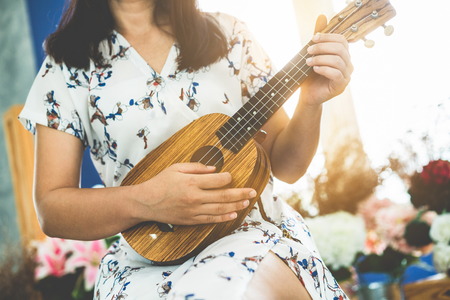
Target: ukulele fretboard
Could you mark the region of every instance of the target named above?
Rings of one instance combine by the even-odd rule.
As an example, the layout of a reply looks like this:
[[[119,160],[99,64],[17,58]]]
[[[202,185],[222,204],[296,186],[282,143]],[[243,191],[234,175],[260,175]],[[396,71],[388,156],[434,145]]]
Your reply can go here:
[[[267,121],[292,95],[296,91],[311,72],[311,68],[306,63],[306,59],[310,56],[307,52],[307,48],[314,43],[310,42],[298,53],[278,72],[245,104],[218,130],[216,134],[221,141],[223,147],[237,153],[261,128]]]

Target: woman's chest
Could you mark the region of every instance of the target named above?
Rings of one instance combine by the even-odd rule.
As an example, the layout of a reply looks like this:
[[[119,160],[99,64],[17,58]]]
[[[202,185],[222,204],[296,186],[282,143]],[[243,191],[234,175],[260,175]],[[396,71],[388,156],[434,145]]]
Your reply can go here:
[[[242,105],[240,83],[237,77],[231,75],[226,63],[218,63],[194,72],[167,72],[165,76],[155,72],[149,67],[145,68],[135,64],[129,59],[116,64],[112,68],[103,70],[99,69],[92,73],[89,89],[89,99],[88,110],[92,131],[98,139],[103,140],[113,139],[116,144],[140,143],[146,148],[153,148],[177,131],[197,118],[207,114],[218,112],[231,115]]]

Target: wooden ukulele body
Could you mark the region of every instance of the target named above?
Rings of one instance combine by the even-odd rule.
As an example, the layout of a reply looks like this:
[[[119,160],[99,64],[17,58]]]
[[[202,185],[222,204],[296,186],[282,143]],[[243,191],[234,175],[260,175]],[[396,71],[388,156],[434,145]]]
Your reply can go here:
[[[188,226],[173,226],[173,231],[169,232],[161,231],[159,226],[154,222],[147,222],[139,224],[123,232],[123,236],[133,249],[141,255],[158,264],[174,264],[179,263],[202,250],[215,241],[227,235],[239,226],[252,208],[264,189],[269,179],[270,173],[270,164],[269,159],[261,146],[252,139],[236,154],[229,150],[225,149],[216,135],[216,131],[230,118],[226,115],[220,114],[208,114],[194,121],[179,131],[143,158],[127,175],[121,185],[129,185],[138,184],[150,179],[172,164],[197,161],[210,165],[216,165],[221,172],[229,172],[233,179],[230,187],[251,187],[255,189],[258,195],[252,199],[250,205],[245,209],[238,212],[238,216],[235,220],[223,223]]]

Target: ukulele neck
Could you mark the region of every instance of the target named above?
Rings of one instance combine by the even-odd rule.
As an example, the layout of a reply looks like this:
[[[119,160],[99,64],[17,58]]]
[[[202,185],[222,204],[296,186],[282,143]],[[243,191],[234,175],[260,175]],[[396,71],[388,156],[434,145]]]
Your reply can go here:
[[[311,56],[307,52],[307,48],[313,44],[310,42],[298,53],[278,72],[246,103],[215,133],[219,138],[223,147],[235,153],[236,153],[258,132],[267,121],[292,95],[296,91],[311,72],[311,67],[306,64],[306,59]]]

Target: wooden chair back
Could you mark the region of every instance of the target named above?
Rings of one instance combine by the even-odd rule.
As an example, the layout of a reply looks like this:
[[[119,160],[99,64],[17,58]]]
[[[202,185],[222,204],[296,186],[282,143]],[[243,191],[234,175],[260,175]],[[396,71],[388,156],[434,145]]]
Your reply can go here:
[[[26,130],[18,120],[18,116],[24,105],[14,105],[4,114],[4,124],[6,144],[11,173],[14,192],[18,223],[21,236],[21,240],[24,246],[28,246],[30,241],[44,238],[45,236],[40,227],[37,217],[32,194],[34,170],[34,142],[33,135]]]
[[[440,278],[430,279],[404,285],[404,296],[405,300],[450,300],[450,278],[448,277]]]

